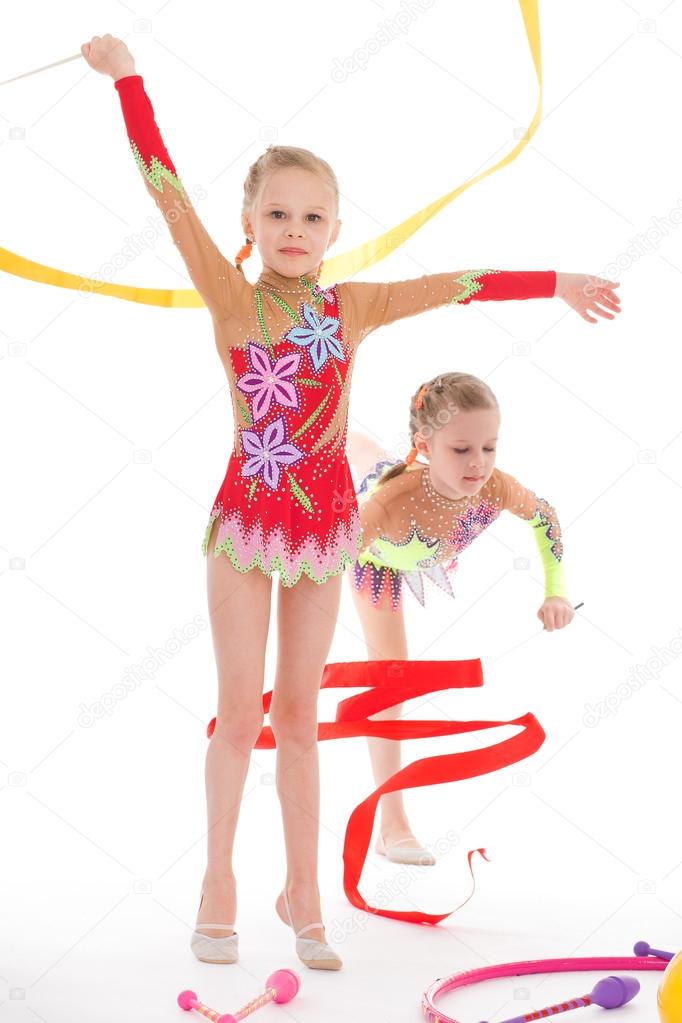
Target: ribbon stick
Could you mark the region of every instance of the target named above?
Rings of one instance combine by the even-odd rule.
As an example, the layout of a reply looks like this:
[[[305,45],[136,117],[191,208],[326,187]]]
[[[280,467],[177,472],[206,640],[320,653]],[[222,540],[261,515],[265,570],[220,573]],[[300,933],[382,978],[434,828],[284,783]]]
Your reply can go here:
[[[509,153],[495,164],[411,216],[389,231],[349,251],[323,261],[319,282],[320,287],[351,278],[359,271],[382,260],[401,245],[429,220],[467,189],[514,160],[533,137],[540,122],[542,110],[542,75],[538,4],[538,0],[518,0],[527,39],[538,83],[538,96],[535,113],[525,133]],[[33,262],[8,250],[0,248],[0,270],[28,279],[61,287],[89,290],[96,294],[171,308],[197,308],[205,305],[195,289],[155,289],[124,285],[112,285]]]
[[[358,887],[369,847],[378,801],[384,793],[472,778],[501,769],[533,754],[543,743],[546,734],[537,720],[530,712],[509,721],[369,720],[370,716],[410,699],[449,689],[480,687],[484,683],[480,659],[457,661],[367,661],[332,663],[325,666],[320,689],[368,687],[370,691],[343,700],[337,708],[335,721],[318,723],[318,740],[325,740],[366,736],[397,740],[437,737],[511,725],[521,727],[520,733],[494,745],[477,750],[434,756],[418,760],[396,772],[356,807],[348,820],[344,843],[344,890],[351,904],[366,912],[408,922],[435,924],[449,916],[468,901],[474,891],[458,906],[440,914],[382,909],[371,904],[360,894]],[[259,749],[276,749],[276,742],[271,726],[264,726],[255,745]],[[473,880],[472,857],[477,852],[486,859],[485,849],[473,849],[466,855]],[[272,696],[271,690],[263,695],[263,712],[269,712]],[[212,737],[216,721],[213,717],[207,728],[208,737]]]
[[[72,56],[22,74],[13,78],[0,82],[0,86],[5,85],[10,83],[56,66],[64,64],[83,57],[81,52]]]

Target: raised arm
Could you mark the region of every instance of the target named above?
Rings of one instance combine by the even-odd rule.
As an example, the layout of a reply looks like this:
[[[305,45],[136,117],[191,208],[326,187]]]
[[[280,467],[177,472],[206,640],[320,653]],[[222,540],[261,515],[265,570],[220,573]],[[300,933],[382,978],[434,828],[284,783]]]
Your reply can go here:
[[[122,41],[108,35],[81,46],[81,51],[92,68],[111,77],[118,93],[126,129],[133,155],[148,190],[164,217],[174,242],[186,266],[193,284],[214,318],[224,318],[240,294],[249,286],[242,273],[222,255],[201,222],[178,176],[156,123],[151,102],[145,91],[142,77],[136,73],[133,58]]]
[[[467,304],[474,300],[478,301],[541,298],[554,297],[557,278],[556,271],[512,271],[481,269],[427,275],[409,280],[385,283],[356,282],[350,281],[338,285],[344,314],[353,335],[361,339],[378,327],[447,304]]]

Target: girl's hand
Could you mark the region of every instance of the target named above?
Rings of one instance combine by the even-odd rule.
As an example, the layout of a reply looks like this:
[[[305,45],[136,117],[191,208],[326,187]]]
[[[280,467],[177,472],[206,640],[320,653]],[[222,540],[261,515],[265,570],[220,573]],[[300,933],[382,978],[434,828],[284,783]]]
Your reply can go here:
[[[588,315],[587,309],[605,318],[614,319],[614,313],[620,312],[620,300],[618,296],[612,289],[620,286],[620,282],[616,282],[589,275],[556,272],[556,281],[555,296],[560,297],[579,313],[587,322],[596,323],[596,319]],[[600,305],[613,311],[607,312],[601,309]]]
[[[545,601],[537,613],[538,618],[542,621],[546,631],[552,631],[563,627],[569,624],[572,620],[575,614],[574,609],[571,603],[568,599],[561,597],[548,597]]]
[[[136,74],[134,60],[125,43],[121,40],[107,33],[104,37],[93,36],[91,42],[81,45],[81,51],[88,64],[95,70],[103,74],[110,75],[115,81],[123,77]]]

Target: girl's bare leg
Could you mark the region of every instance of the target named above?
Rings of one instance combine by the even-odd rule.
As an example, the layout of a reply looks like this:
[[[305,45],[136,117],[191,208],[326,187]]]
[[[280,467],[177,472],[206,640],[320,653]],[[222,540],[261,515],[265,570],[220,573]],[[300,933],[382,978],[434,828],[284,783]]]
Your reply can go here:
[[[304,574],[293,587],[278,587],[278,656],[270,719],[277,745],[276,783],[281,805],[287,858],[287,874],[285,883],[295,930],[321,919],[320,900],[318,884],[319,784],[319,765],[317,739],[318,697],[322,674],[336,625],[342,582],[341,573],[318,585]],[[324,929],[316,928],[306,934],[307,938],[324,942]],[[278,902],[280,914],[287,919],[280,895]]]
[[[375,608],[366,592],[359,593],[354,586],[352,566],[348,571],[349,582],[364,633],[369,660],[408,660],[407,643],[402,607],[396,612],[392,611],[389,602]],[[380,832],[387,846],[404,839],[400,844],[405,848],[418,848],[420,844],[413,834],[405,811],[402,792],[384,794],[379,801],[381,813]],[[368,737],[368,747],[376,785],[380,785],[401,768],[401,746],[400,741]],[[369,720],[395,720],[401,718],[403,707],[402,703],[370,716]]]
[[[252,749],[263,724],[262,700],[265,651],[270,613],[272,580],[256,568],[242,574],[235,569],[224,551],[214,558],[214,535],[219,524],[215,521],[209,542],[207,558],[207,583],[209,611],[219,685],[216,726],[208,747],[205,766],[207,810],[207,865],[203,883],[204,899],[197,917],[197,928],[204,922],[233,922],[236,917],[236,884],[232,866],[232,853],[242,794]],[[207,932],[213,937],[227,936],[233,932],[226,929]]]

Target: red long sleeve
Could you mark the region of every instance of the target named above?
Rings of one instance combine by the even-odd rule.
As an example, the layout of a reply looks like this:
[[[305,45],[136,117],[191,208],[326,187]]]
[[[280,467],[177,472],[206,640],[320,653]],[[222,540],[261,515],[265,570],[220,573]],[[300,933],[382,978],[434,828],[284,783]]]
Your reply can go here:
[[[553,297],[556,286],[556,271],[513,271],[486,269],[479,269],[425,275],[419,278],[383,283],[348,281],[338,285],[342,303],[353,330],[363,337],[378,327],[448,304],[468,304],[472,301],[547,298]]]
[[[142,76],[131,74],[114,82],[119,97],[128,137],[136,163],[143,176],[147,189],[164,217],[173,240],[181,255],[193,284],[216,321],[223,320],[244,297],[249,286],[244,277],[231,262],[224,257],[204,227],[186,192],[164,143],[155,120],[152,104],[144,88]]]

